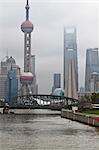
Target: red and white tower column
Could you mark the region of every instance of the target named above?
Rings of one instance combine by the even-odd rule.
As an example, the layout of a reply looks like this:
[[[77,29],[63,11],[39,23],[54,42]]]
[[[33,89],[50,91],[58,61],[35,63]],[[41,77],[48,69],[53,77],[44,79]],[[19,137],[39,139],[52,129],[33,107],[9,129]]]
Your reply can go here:
[[[33,25],[29,20],[29,7],[30,9],[29,5],[28,0],[27,0],[26,7],[25,6],[26,12],[26,20],[22,23],[21,28],[21,29],[24,33],[24,72],[31,72],[31,33],[33,30]]]
[[[21,83],[20,91],[20,95],[25,95],[32,94],[33,92],[32,83],[33,85],[33,74],[31,72],[31,33],[33,30],[33,25],[29,20],[29,4],[28,0],[27,0],[26,7],[25,6],[26,12],[26,20],[22,23],[21,28],[21,29],[24,33],[24,71],[21,75],[20,79]]]

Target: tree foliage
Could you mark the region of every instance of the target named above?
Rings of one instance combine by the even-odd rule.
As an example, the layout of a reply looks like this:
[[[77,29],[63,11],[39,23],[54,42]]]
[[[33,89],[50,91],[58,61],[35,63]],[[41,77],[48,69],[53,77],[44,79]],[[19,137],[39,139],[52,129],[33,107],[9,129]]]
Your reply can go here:
[[[91,100],[92,98],[92,103],[99,103],[99,93],[92,93]]]

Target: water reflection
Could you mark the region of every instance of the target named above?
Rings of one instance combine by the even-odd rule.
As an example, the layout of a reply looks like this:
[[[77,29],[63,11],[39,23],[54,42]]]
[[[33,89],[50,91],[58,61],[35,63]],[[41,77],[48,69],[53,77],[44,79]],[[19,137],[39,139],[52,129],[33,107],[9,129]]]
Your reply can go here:
[[[60,117],[57,113],[53,111],[35,110],[35,111],[34,115],[13,115],[15,114],[9,115],[0,115],[0,150],[84,150],[82,149],[89,150],[98,150],[99,148],[99,129],[85,125],[75,122],[66,119],[60,118]]]

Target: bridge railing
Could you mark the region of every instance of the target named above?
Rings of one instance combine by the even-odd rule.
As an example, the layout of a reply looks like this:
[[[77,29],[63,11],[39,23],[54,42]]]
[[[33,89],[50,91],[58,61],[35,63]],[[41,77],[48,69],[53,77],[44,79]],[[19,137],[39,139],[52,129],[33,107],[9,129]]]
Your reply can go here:
[[[21,105],[25,106],[34,105],[32,106],[36,105],[34,106],[43,105],[49,105],[53,106],[51,105],[55,106],[55,105],[57,106],[62,105],[60,106],[71,105],[78,104],[79,102],[79,100],[64,96],[51,95],[39,94],[37,95],[24,95],[16,97],[13,97],[10,104],[12,105],[10,106],[17,106],[17,107]]]

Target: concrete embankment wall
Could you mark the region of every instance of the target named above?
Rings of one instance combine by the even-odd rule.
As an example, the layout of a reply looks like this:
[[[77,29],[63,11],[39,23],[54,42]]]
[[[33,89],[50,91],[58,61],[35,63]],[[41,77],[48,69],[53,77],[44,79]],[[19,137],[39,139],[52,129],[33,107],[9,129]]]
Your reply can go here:
[[[99,127],[99,121],[97,120],[96,120],[90,116],[85,114],[79,113],[75,112],[77,113],[74,113],[71,111],[70,110],[62,109],[61,113],[61,117],[76,121],[86,124],[93,126]]]

